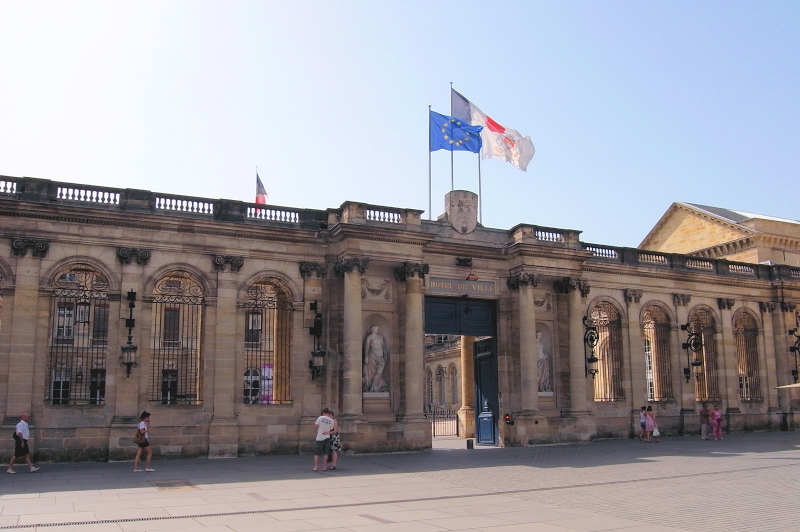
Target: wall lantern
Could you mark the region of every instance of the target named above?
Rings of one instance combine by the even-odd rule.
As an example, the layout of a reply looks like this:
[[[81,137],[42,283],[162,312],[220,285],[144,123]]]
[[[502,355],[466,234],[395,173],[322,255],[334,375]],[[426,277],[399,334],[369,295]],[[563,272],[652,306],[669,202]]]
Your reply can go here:
[[[681,325],[681,330],[688,333],[687,341],[681,344],[686,351],[687,355],[687,367],[684,368],[684,375],[688,384],[693,374],[696,381],[699,381],[701,373],[702,361],[697,358],[697,354],[703,349],[702,335],[693,328],[690,323]],[[694,358],[691,357],[690,352],[694,353]]]
[[[795,341],[794,345],[789,347],[789,351],[794,354],[795,362],[795,369],[791,371],[795,383],[799,382],[798,381],[798,369],[799,371],[798,357],[800,357],[800,335],[798,335],[798,328],[796,328],[789,330],[788,334],[794,337]]]
[[[133,291],[128,291],[127,298],[129,309],[129,317],[125,319],[125,325],[128,329],[127,343],[121,347],[122,353],[122,360],[120,366],[126,368],[126,377],[130,376],[132,368],[138,368],[138,364],[135,360],[135,355],[138,349],[138,346],[132,344],[132,330],[135,326],[135,320],[133,317],[133,308],[134,310],[137,294]]]
[[[594,379],[599,370],[597,366],[599,361],[598,357],[595,354],[595,348],[597,345],[599,340],[599,336],[597,328],[593,323],[589,321],[588,317],[584,316],[582,321],[585,329],[584,338],[585,366],[585,376],[591,375],[593,379]],[[587,346],[589,349],[589,356],[586,358]]]
[[[321,378],[325,372],[325,351],[321,349],[320,344],[323,329],[322,320],[322,313],[318,311],[317,301],[315,300],[310,305],[310,310],[315,312],[314,324],[309,329],[309,333],[314,338],[313,345],[313,349],[311,353],[312,358],[309,362],[309,368],[312,380]]]

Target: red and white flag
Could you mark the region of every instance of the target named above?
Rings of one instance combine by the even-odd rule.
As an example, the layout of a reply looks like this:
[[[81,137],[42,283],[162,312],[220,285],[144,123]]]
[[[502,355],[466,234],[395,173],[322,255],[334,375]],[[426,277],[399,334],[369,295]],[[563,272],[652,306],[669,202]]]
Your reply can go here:
[[[482,143],[481,154],[482,158],[493,158],[505,160],[520,170],[526,171],[528,165],[535,153],[535,148],[529,136],[523,137],[518,131],[504,127],[484,113],[471,102],[455,90],[451,88],[451,113],[453,117],[460,119],[470,124],[483,126],[481,133]]]
[[[267,204],[269,198],[264,186],[257,172],[256,196],[255,204]]]

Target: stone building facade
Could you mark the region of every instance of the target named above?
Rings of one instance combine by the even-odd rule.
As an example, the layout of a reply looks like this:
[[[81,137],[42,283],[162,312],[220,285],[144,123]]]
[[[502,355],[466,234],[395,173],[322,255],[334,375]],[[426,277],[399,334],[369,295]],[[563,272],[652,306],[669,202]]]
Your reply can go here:
[[[630,436],[638,424],[638,406],[652,403],[666,434],[698,432],[698,400],[719,401],[732,431],[792,428],[795,391],[774,388],[791,382],[796,363],[788,348],[795,338],[786,332],[797,326],[800,268],[757,265],[581,242],[577,231],[520,224],[509,230],[483,227],[474,222],[474,194],[457,190],[448,195],[445,214],[437,221],[421,220],[421,211],[348,202],[326,211],[309,210],[0,176],[0,219],[8,247],[0,254],[0,410],[3,427],[10,429],[21,412],[32,413],[32,446],[37,460],[123,460],[132,457],[135,420],[143,409],[153,414],[152,442],[158,456],[226,456],[310,451],[314,420],[323,406],[337,410],[344,447],[358,452],[424,449],[431,447],[431,429],[425,411],[425,334],[458,336],[461,434],[495,446]],[[691,334],[700,339],[697,352],[682,348]],[[587,330],[595,333],[594,357],[584,341]]]

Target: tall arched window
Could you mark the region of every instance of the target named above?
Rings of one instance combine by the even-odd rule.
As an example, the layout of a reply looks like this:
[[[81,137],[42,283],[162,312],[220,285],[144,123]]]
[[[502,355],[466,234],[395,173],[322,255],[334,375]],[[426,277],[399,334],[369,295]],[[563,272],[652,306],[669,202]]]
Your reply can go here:
[[[163,404],[196,404],[202,402],[201,391],[201,374],[202,324],[204,301],[204,293],[202,285],[186,272],[172,272],[156,282],[154,289],[152,320],[153,327],[152,344],[152,371],[149,400],[159,401]]]
[[[591,319],[598,330],[599,339],[596,350],[598,373],[594,379],[594,401],[614,401],[624,399],[624,390],[622,384],[622,339],[620,314],[614,306],[607,302],[600,302],[595,306],[590,315]]]
[[[661,401],[673,399],[671,379],[671,369],[670,344],[671,328],[669,315],[662,307],[655,305],[647,309],[643,316],[642,323],[642,331],[644,342],[648,399],[652,401]]]
[[[696,355],[701,362],[700,372],[695,382],[696,401],[719,400],[718,374],[717,365],[716,324],[714,316],[709,310],[701,308],[692,312],[690,319],[690,328],[701,335],[703,344],[701,351]]]
[[[734,326],[737,349],[737,363],[739,383],[739,394],[741,399],[750,400],[762,399],[760,383],[758,357],[758,325],[755,318],[747,312],[741,312],[735,317]]]
[[[292,312],[291,296],[276,279],[266,278],[253,284],[247,291],[248,299],[245,315],[244,346],[244,361],[245,365],[243,403],[248,404],[291,404],[290,385],[290,339]]]
[[[436,375],[438,398],[438,405],[443,406],[445,402],[445,383],[446,385],[445,376],[445,371],[443,367],[438,367]]]
[[[458,373],[455,365],[450,365],[448,371],[450,380],[451,400],[451,404],[455,406],[459,404],[460,396],[458,387],[459,383],[458,378]]]
[[[107,291],[109,284],[107,278],[95,268],[87,264],[76,264],[56,274],[53,284],[50,339],[48,357],[48,377],[46,391],[46,401],[52,404],[103,404],[105,399],[106,367],[105,363],[108,345],[109,304]]]
[[[425,393],[426,397],[426,411],[430,411],[433,406],[434,401],[433,396],[433,376],[432,372],[429,368],[426,373]]]

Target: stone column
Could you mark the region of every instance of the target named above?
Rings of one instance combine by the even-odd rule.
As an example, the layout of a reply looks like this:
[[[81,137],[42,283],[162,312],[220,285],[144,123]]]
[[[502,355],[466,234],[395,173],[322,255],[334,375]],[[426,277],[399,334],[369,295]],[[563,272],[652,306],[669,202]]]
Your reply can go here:
[[[780,419],[773,417],[781,412],[778,390],[774,388],[782,383],[778,376],[778,371],[776,347],[773,325],[773,318],[776,307],[775,302],[760,302],[759,307],[761,312],[762,324],[760,351],[760,360],[763,360],[763,364],[760,368],[762,390],[764,399],[767,403],[770,422],[773,428],[779,427]]]
[[[215,256],[212,262],[217,271],[217,299],[215,320],[213,324],[215,332],[213,371],[213,415],[209,428],[209,445],[208,458],[234,457],[238,455],[238,428],[234,411],[235,393],[241,391],[242,376],[236,374],[236,346],[237,320],[238,273],[243,264],[243,257]]]
[[[786,333],[795,327],[794,311],[796,307],[794,303],[780,302],[779,307],[780,311],[772,312],[775,356],[777,375],[777,382],[779,386],[794,383],[791,372],[795,368],[794,353],[789,353],[789,348],[792,344],[792,338]],[[785,420],[781,420],[784,429],[794,430],[792,402],[792,389],[777,390],[780,408]]]
[[[680,331],[680,326],[688,323],[689,319],[688,311],[691,295],[687,294],[673,293],[673,301],[677,323],[673,333],[673,349],[677,355],[677,364],[672,367],[676,370],[674,379],[678,378],[678,401],[681,411],[681,426],[680,433],[685,435],[687,431],[699,433],[700,429],[697,406],[694,375],[690,376],[689,382],[686,381],[684,370],[687,366],[687,357],[686,350],[682,347],[688,336],[688,331]]]
[[[343,356],[343,415],[348,416],[360,416],[362,412],[362,338],[363,332],[361,294],[361,274],[365,272],[369,264],[369,260],[365,258],[349,258],[336,263],[334,269],[337,275],[344,278],[344,295],[343,299],[344,307]]]
[[[429,270],[428,264],[405,263],[395,271],[395,277],[406,283],[405,350],[405,421],[424,421],[423,409],[424,401],[424,336],[422,279]]]
[[[738,372],[737,347],[732,324],[732,309],[735,304],[735,300],[726,298],[719,298],[717,302],[721,318],[721,328],[720,357],[722,361],[722,372],[723,378],[721,384],[725,387],[721,391],[721,400],[727,404],[726,412],[730,415],[726,427],[729,432],[734,432],[741,429],[741,417]]]
[[[33,379],[36,355],[36,347],[41,259],[45,257],[49,248],[49,242],[44,240],[20,239],[12,239],[11,250],[17,257],[15,272],[15,287],[13,301],[13,308],[9,314],[12,318],[6,322],[11,331],[8,382],[8,393],[6,407],[6,419],[17,422],[21,413],[31,413],[34,384]],[[47,332],[42,332],[43,337],[47,339]],[[43,361],[40,366],[47,366]]]
[[[624,352],[628,354],[628,360],[624,361],[629,369],[627,380],[628,384],[631,412],[631,427],[634,435],[639,428],[639,409],[636,405],[646,404],[647,398],[645,385],[646,375],[644,348],[640,318],[640,301],[643,294],[642,290],[632,289],[625,289],[624,293],[627,306],[628,349]]]
[[[571,416],[589,415],[587,396],[587,389],[588,383],[585,371],[586,367],[586,354],[584,350],[584,329],[583,318],[586,314],[586,304],[584,300],[589,293],[590,289],[588,282],[582,279],[574,278],[565,278],[556,284],[557,291],[568,294],[569,320],[569,358],[570,380],[570,407],[569,411]]]
[[[475,437],[475,412],[474,405],[475,401],[474,364],[474,348],[475,336],[461,336],[461,406],[458,412],[459,424],[459,434],[465,438],[471,438]]]
[[[519,350],[521,381],[521,409],[523,414],[538,411],[538,374],[536,328],[535,308],[533,288],[539,284],[541,276],[536,274],[526,273],[516,273],[509,278],[508,283],[509,288],[518,290],[519,296],[519,321],[517,325],[519,333]]]
[[[305,420],[316,419],[324,405],[335,410],[340,410],[335,403],[336,399],[329,396],[331,388],[330,384],[333,373],[330,357],[326,356],[326,370],[324,379],[311,380],[307,364],[303,371],[302,414]],[[327,273],[327,264],[321,263],[302,262],[299,267],[301,275],[304,279],[304,290],[303,299],[306,305],[302,312],[305,316],[311,302],[317,301],[317,312],[322,313],[322,282]],[[301,332],[300,344],[311,346],[307,349],[304,349],[309,357],[313,347],[314,337],[308,333],[304,334]],[[312,327],[315,313],[310,311],[308,325]],[[323,336],[320,344],[325,345]]]

